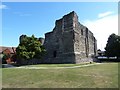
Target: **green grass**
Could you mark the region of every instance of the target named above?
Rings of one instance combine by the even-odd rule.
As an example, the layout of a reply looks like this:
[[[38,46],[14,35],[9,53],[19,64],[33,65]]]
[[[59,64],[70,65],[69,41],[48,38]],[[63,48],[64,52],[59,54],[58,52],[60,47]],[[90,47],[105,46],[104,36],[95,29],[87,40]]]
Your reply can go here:
[[[2,68],[0,66],[0,88],[2,88]]]
[[[96,65],[85,67],[80,68],[66,69],[27,69],[3,68],[2,79],[3,79],[2,86],[4,88],[117,88],[118,86],[118,63],[103,63],[105,64]]]

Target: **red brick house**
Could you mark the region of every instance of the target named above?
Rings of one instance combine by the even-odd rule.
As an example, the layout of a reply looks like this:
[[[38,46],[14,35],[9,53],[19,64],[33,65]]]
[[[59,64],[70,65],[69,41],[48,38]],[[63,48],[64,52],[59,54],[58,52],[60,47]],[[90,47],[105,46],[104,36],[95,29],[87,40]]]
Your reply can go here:
[[[15,60],[13,59],[16,59],[12,57],[14,56],[16,52],[16,48],[14,47],[0,47],[0,54],[8,55],[7,56],[6,63],[9,64],[14,62]]]

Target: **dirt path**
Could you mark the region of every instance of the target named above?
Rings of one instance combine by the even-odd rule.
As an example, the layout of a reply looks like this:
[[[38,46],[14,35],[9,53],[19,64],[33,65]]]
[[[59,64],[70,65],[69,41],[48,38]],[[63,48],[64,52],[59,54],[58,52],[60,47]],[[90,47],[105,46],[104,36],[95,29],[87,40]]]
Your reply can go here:
[[[65,69],[70,68],[75,68],[86,67],[95,65],[104,64],[102,63],[94,63],[96,64],[91,64],[85,65],[75,66],[63,67],[33,67],[27,66],[15,67],[16,68],[29,69],[63,69],[67,68]]]

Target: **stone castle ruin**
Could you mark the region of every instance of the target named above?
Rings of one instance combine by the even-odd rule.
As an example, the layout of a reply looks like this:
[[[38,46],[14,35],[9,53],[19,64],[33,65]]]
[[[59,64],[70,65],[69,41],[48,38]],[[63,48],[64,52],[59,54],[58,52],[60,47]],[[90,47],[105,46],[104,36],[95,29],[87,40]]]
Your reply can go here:
[[[55,26],[52,32],[49,32],[45,34],[44,48],[45,46],[47,53],[47,55],[45,57],[44,63],[74,63],[89,62],[93,60],[91,57],[94,55],[96,55],[97,47],[97,42],[92,32],[86,27],[79,23],[77,14],[73,11],[66,15],[65,15],[60,19],[55,21]]]
[[[45,34],[45,41],[43,38],[39,38],[40,42],[41,41],[45,48],[47,53],[46,54],[42,61],[41,59],[39,63],[75,63],[88,62],[92,62],[93,60],[92,56],[96,55],[97,47],[97,42],[93,34],[88,28],[84,26],[78,21],[78,17],[76,13],[73,11],[68,14],[63,16],[61,19],[57,20],[56,19],[54,30]]]

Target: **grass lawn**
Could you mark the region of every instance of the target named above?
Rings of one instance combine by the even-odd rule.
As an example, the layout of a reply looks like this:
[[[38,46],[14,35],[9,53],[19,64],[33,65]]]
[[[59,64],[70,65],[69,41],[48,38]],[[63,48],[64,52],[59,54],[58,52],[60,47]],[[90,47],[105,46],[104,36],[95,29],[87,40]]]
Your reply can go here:
[[[2,69],[0,67],[0,90],[2,87]]]
[[[118,63],[106,63],[102,64],[85,67],[80,68],[58,69],[27,69],[9,68],[3,68],[2,72],[2,87],[5,88],[117,88],[118,86]]]

